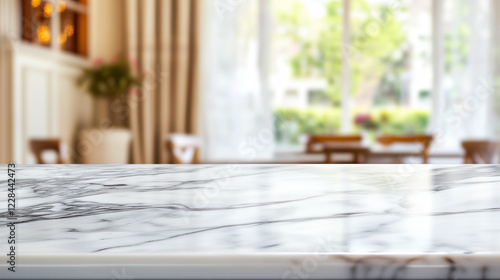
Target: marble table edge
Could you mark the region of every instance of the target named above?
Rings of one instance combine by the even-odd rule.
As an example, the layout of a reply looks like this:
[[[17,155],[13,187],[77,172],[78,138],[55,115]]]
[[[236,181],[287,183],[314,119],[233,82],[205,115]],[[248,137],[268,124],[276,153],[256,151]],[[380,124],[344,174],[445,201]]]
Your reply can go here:
[[[459,261],[475,260],[479,259],[496,261],[500,264],[500,253],[431,253],[425,254],[419,253],[417,254],[407,253],[310,253],[268,253],[264,254],[224,253],[199,253],[195,254],[189,253],[156,254],[40,254],[18,255],[18,258],[21,264],[69,264],[74,263],[83,264],[87,263],[90,264],[97,263],[101,264],[128,263],[140,264],[145,263],[149,264],[171,262],[211,262],[238,262],[242,261],[259,262],[276,262],[296,260],[301,260],[312,257],[324,258],[326,262],[338,260],[347,261],[354,261],[366,258],[373,258],[407,260],[418,259],[432,261],[447,258]],[[7,260],[7,256],[1,256],[0,261],[4,264]]]

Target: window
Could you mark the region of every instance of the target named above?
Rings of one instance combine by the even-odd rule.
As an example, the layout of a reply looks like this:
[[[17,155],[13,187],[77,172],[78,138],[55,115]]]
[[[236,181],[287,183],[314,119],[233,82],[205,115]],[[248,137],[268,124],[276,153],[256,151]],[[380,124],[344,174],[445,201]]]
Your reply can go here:
[[[430,93],[432,85],[431,1],[357,0],[350,1],[349,18],[349,26],[343,26],[343,1],[317,1],[295,0],[286,5],[282,0],[275,0],[273,4],[274,12],[274,28],[273,54],[275,69],[275,79],[288,84],[301,80],[306,81],[315,81],[325,84],[323,89],[308,89],[308,104],[301,110],[294,112],[297,122],[301,121],[299,115],[307,115],[309,110],[315,110],[316,114],[308,116],[319,119],[308,121],[320,127],[327,114],[331,116],[340,114],[341,106],[349,106],[350,114],[340,116],[352,124],[347,128],[343,128],[344,132],[356,132],[359,128],[353,123],[356,114],[371,114],[377,120],[381,120],[380,130],[386,134],[424,133],[428,126],[432,104]],[[342,100],[342,83],[350,83],[350,101]],[[311,129],[319,133],[340,133],[342,129],[338,119],[335,130]],[[350,77],[348,81],[342,79],[343,65],[347,59],[349,64]],[[278,115],[287,108],[287,103],[274,105]],[[350,40],[348,44],[343,44],[343,33],[350,30]],[[310,129],[297,132],[305,134],[312,133]]]
[[[297,86],[298,90],[309,90],[307,107],[292,111],[285,102],[274,106],[275,114],[282,118],[285,112],[289,113],[291,121],[304,122],[303,118],[307,118],[310,124],[315,124],[317,128],[299,125],[298,134],[308,134],[315,130],[321,133],[353,133],[362,129],[355,124],[356,115],[370,115],[376,124],[377,133],[394,134],[408,134],[431,133],[444,135],[440,145],[459,149],[460,139],[467,137],[486,137],[493,136],[488,127],[496,109],[484,102],[469,111],[467,117],[463,111],[474,105],[474,100],[469,100],[472,92],[485,83],[494,88],[492,80],[492,55],[491,0],[470,1],[466,0],[383,0],[317,1],[297,0],[291,1],[273,0],[273,74],[276,80],[289,84],[314,81],[326,84],[323,90],[312,93],[306,86]],[[326,112],[341,118],[333,131],[322,123]],[[461,119],[455,128],[445,121],[459,114]],[[443,5],[443,13],[432,13],[436,2]],[[442,34],[432,26],[437,22],[443,30]],[[435,67],[442,68],[442,75],[435,76]],[[438,53],[433,53],[433,49],[442,40]],[[346,77],[342,77],[343,66],[350,74]],[[432,119],[437,119],[438,127],[431,127]],[[438,77],[440,88],[435,88],[434,80]],[[342,36],[348,32],[348,41]]]
[[[350,52],[351,84],[351,115],[368,114],[378,123],[378,132],[390,134],[416,134],[425,133],[428,127],[432,104],[428,93],[432,88],[432,25],[431,8],[432,4],[431,0],[407,1],[381,0],[377,1],[367,0],[352,0],[350,10],[351,48]],[[359,128],[354,124],[352,129],[353,133]]]
[[[22,40],[45,47],[51,47],[60,49],[66,52],[86,56],[88,52],[87,45],[87,0],[67,0],[63,1],[33,0],[22,0]]]
[[[243,81],[234,84],[235,88],[225,92],[225,100],[231,100],[240,92],[252,92],[258,102],[248,103],[255,111],[244,116],[253,122],[254,132],[268,126],[262,122],[269,113],[273,113],[275,142],[278,146],[300,145],[302,136],[309,134],[356,133],[366,129],[375,130],[369,135],[384,134],[409,134],[430,133],[438,138],[432,148],[459,150],[461,139],[473,137],[483,138],[493,136],[493,126],[499,127],[500,105],[493,71],[498,71],[497,47],[500,36],[495,31],[493,20],[499,21],[494,11],[500,11],[500,4],[495,0],[262,0],[251,9],[243,2],[230,9],[222,20],[221,29],[241,27],[243,18],[248,29],[255,30],[250,41],[244,42],[235,35],[216,36],[215,57],[226,57],[238,48],[228,49],[230,45],[247,48],[252,56],[245,65],[258,65],[245,74],[235,67],[225,69],[230,73],[242,73]],[[474,93],[482,87],[491,92],[491,99],[484,100],[474,99]],[[234,110],[235,106],[227,106],[224,112],[232,112],[226,117],[230,120],[239,119],[231,114],[243,116],[243,110]],[[361,126],[358,116],[369,117],[376,125]],[[221,72],[216,69],[211,72],[216,81]],[[273,99],[265,92],[273,92]],[[266,63],[262,63],[262,57],[267,58]],[[244,101],[250,98],[239,98]]]
[[[319,133],[340,133],[341,90],[342,68],[342,16],[342,1],[274,0],[271,3],[273,20],[271,51],[272,63],[271,76],[272,86],[278,89],[291,85],[299,94],[299,105],[293,107],[283,102],[273,104],[274,117],[284,121],[276,122],[276,139],[279,145],[297,145],[304,134]],[[288,137],[280,137],[284,134]]]

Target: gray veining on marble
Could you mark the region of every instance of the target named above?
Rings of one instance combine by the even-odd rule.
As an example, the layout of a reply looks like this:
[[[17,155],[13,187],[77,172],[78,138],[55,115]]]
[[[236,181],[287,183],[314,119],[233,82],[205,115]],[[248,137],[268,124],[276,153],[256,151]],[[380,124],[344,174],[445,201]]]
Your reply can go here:
[[[270,258],[263,266],[277,262],[262,278],[278,275],[282,278],[307,278],[290,268],[296,263],[301,266],[316,254],[326,254],[325,260],[312,258],[317,267],[304,276],[322,278],[409,278],[448,277],[500,278],[500,166],[364,165],[357,166],[337,165],[175,165],[81,166],[50,165],[46,166],[20,166],[17,173],[18,195],[18,256],[35,265],[44,255],[61,261],[70,256],[78,256],[82,261],[103,258],[112,263],[112,258],[146,256],[155,258],[146,263],[160,265],[184,258],[191,262],[197,257],[204,258],[215,267],[219,260],[230,257],[225,263],[237,262],[238,258],[255,257],[238,262],[241,267]],[[0,200],[6,201],[7,193],[4,187],[0,192]],[[7,251],[7,242],[0,242],[0,252]],[[3,219],[0,224],[3,231],[6,223]],[[1,177],[2,186],[7,184],[5,178]]]

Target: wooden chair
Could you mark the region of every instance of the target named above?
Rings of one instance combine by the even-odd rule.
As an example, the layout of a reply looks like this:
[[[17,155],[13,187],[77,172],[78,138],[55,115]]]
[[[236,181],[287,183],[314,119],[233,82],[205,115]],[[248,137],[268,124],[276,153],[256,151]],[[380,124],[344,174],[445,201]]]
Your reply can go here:
[[[308,140],[306,146],[306,153],[324,153],[324,145],[327,143],[361,143],[363,137],[359,135],[309,135]]]
[[[53,139],[31,139],[29,142],[31,151],[35,156],[37,164],[47,164],[43,158],[43,153],[46,151],[54,151],[57,156],[56,164],[64,164],[66,161],[66,148],[64,144],[60,139],[55,138]]]
[[[183,134],[169,134],[166,140],[167,150],[169,157],[170,162],[176,164],[196,164],[200,163],[199,152],[200,154],[201,141],[199,138],[193,135]]]
[[[325,154],[325,163],[366,163],[368,149],[362,146],[362,137],[359,135],[309,135],[306,147],[306,153],[314,154],[319,153]],[[344,160],[340,161],[332,159],[336,155],[351,155],[352,159],[348,161]]]
[[[496,141],[480,140],[472,140],[468,141],[463,141],[461,146],[465,149],[464,162],[466,164],[493,164],[495,158],[498,154],[498,150],[500,146],[500,143]]]
[[[423,164],[429,164],[429,150],[431,145],[433,141],[433,135],[406,135],[400,136],[388,135],[384,135],[386,136],[381,136],[376,139],[380,144],[384,146],[388,146],[399,143],[408,144],[418,144],[422,146],[418,153],[422,159]]]

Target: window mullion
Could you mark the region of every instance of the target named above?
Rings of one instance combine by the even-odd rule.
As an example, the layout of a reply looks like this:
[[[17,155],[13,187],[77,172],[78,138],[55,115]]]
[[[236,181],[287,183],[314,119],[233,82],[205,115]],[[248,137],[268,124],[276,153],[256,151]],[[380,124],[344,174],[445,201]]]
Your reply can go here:
[[[342,53],[343,51],[342,60],[342,79],[341,83],[342,93],[341,106],[342,110],[341,119],[341,129],[342,133],[347,134],[351,132],[351,124],[352,124],[350,115],[351,107],[351,69],[349,51],[351,47],[350,4],[350,0],[343,0],[343,22]]]
[[[442,90],[442,84],[444,76],[444,37],[443,22],[444,0],[434,0],[432,8],[432,55],[433,71],[432,94],[432,98],[431,131],[435,133],[439,133],[441,128],[441,120],[444,116],[443,110],[444,98]]]

